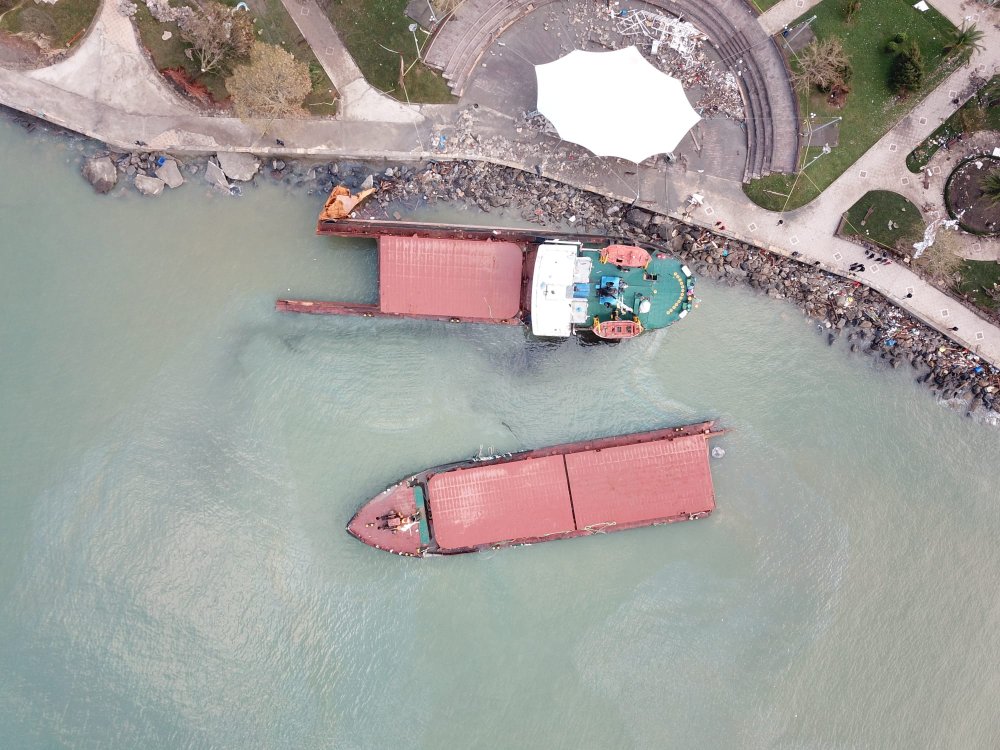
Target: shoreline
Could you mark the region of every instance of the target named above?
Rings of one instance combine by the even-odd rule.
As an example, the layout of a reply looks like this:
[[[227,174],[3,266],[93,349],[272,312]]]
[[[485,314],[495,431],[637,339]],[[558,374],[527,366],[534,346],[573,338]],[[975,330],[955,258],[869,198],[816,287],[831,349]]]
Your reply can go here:
[[[80,141],[81,171],[91,159],[111,158],[118,172],[112,195],[119,195],[134,187],[134,176],[150,174],[159,155],[176,162],[185,180],[237,196],[258,178],[307,194],[325,196],[338,183],[356,189],[371,174],[380,189],[359,212],[370,218],[400,219],[408,213],[444,203],[459,210],[479,210],[485,217],[500,209],[509,221],[511,211],[518,211],[521,222],[582,232],[593,232],[650,242],[690,264],[694,274],[714,283],[747,287],[774,299],[790,301],[827,333],[828,346],[844,338],[851,350],[879,358],[892,368],[910,366],[916,379],[953,410],[1000,424],[1000,370],[902,309],[884,295],[861,282],[683,221],[527,172],[486,162],[438,161],[375,168],[371,163],[304,157],[291,158],[255,157],[259,165],[246,180],[234,180],[232,190],[206,179],[207,164],[219,165],[210,155],[182,156],[156,151],[122,151],[38,118],[5,107],[1,113],[30,133],[40,128],[43,132]]]

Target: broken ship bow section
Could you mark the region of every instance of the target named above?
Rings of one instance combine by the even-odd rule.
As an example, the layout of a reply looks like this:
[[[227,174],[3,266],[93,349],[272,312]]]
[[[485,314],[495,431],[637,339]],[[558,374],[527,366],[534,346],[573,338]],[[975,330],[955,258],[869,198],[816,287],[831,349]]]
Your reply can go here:
[[[706,517],[716,508],[709,463],[708,440],[723,433],[711,421],[691,425],[561,445],[481,460],[473,459],[423,471],[396,484],[364,505],[349,523],[348,532],[370,546],[404,556],[448,555],[541,542]]]

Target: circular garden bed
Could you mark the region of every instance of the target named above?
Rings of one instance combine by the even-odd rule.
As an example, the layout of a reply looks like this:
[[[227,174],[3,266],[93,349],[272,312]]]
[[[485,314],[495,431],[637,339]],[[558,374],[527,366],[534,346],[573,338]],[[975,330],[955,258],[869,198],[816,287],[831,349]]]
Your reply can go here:
[[[970,157],[958,165],[949,177],[945,189],[945,202],[950,215],[954,218],[958,218],[960,226],[967,231],[980,235],[1000,235],[1000,202],[995,202],[984,193],[984,183],[989,175],[994,172],[1000,173],[1000,158],[989,156]]]

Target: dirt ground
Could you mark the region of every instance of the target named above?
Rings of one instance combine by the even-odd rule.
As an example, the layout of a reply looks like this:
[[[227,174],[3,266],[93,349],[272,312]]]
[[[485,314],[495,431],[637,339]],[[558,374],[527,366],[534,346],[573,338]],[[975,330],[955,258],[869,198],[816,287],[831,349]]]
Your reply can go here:
[[[35,67],[44,62],[45,56],[37,45],[23,38],[0,32],[0,66],[17,69]]]
[[[1000,234],[1000,203],[993,203],[983,195],[981,184],[988,174],[996,170],[1000,170],[1000,159],[989,157],[981,157],[968,161],[956,168],[946,190],[946,202],[951,212],[955,215],[961,213],[960,222],[962,226],[980,234]]]

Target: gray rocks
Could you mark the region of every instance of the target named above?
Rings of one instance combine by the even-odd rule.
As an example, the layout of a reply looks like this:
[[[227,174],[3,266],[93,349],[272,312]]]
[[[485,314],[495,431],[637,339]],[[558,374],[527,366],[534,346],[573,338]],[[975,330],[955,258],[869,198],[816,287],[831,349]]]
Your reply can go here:
[[[136,175],[134,182],[136,189],[142,194],[148,196],[156,196],[162,193],[165,185],[164,181],[156,177],[152,177],[145,175]]]
[[[156,168],[155,173],[156,177],[163,181],[171,190],[179,187],[185,182],[176,163],[173,159],[167,159],[162,165]]]
[[[216,156],[222,171],[229,180],[242,181],[248,181],[255,176],[259,168],[259,162],[251,153],[219,152]]]
[[[370,189],[374,186],[374,179],[373,175],[368,175],[361,185],[361,190],[365,190]]]
[[[228,193],[231,187],[227,179],[225,174],[220,166],[209,160],[206,165],[205,180],[211,185]]]
[[[653,217],[653,213],[640,208],[631,208],[626,214],[626,222],[640,229],[645,229],[651,222]]]
[[[95,191],[101,194],[106,194],[114,187],[117,182],[118,171],[111,158],[106,156],[86,160],[82,170],[83,177],[94,187]]]

